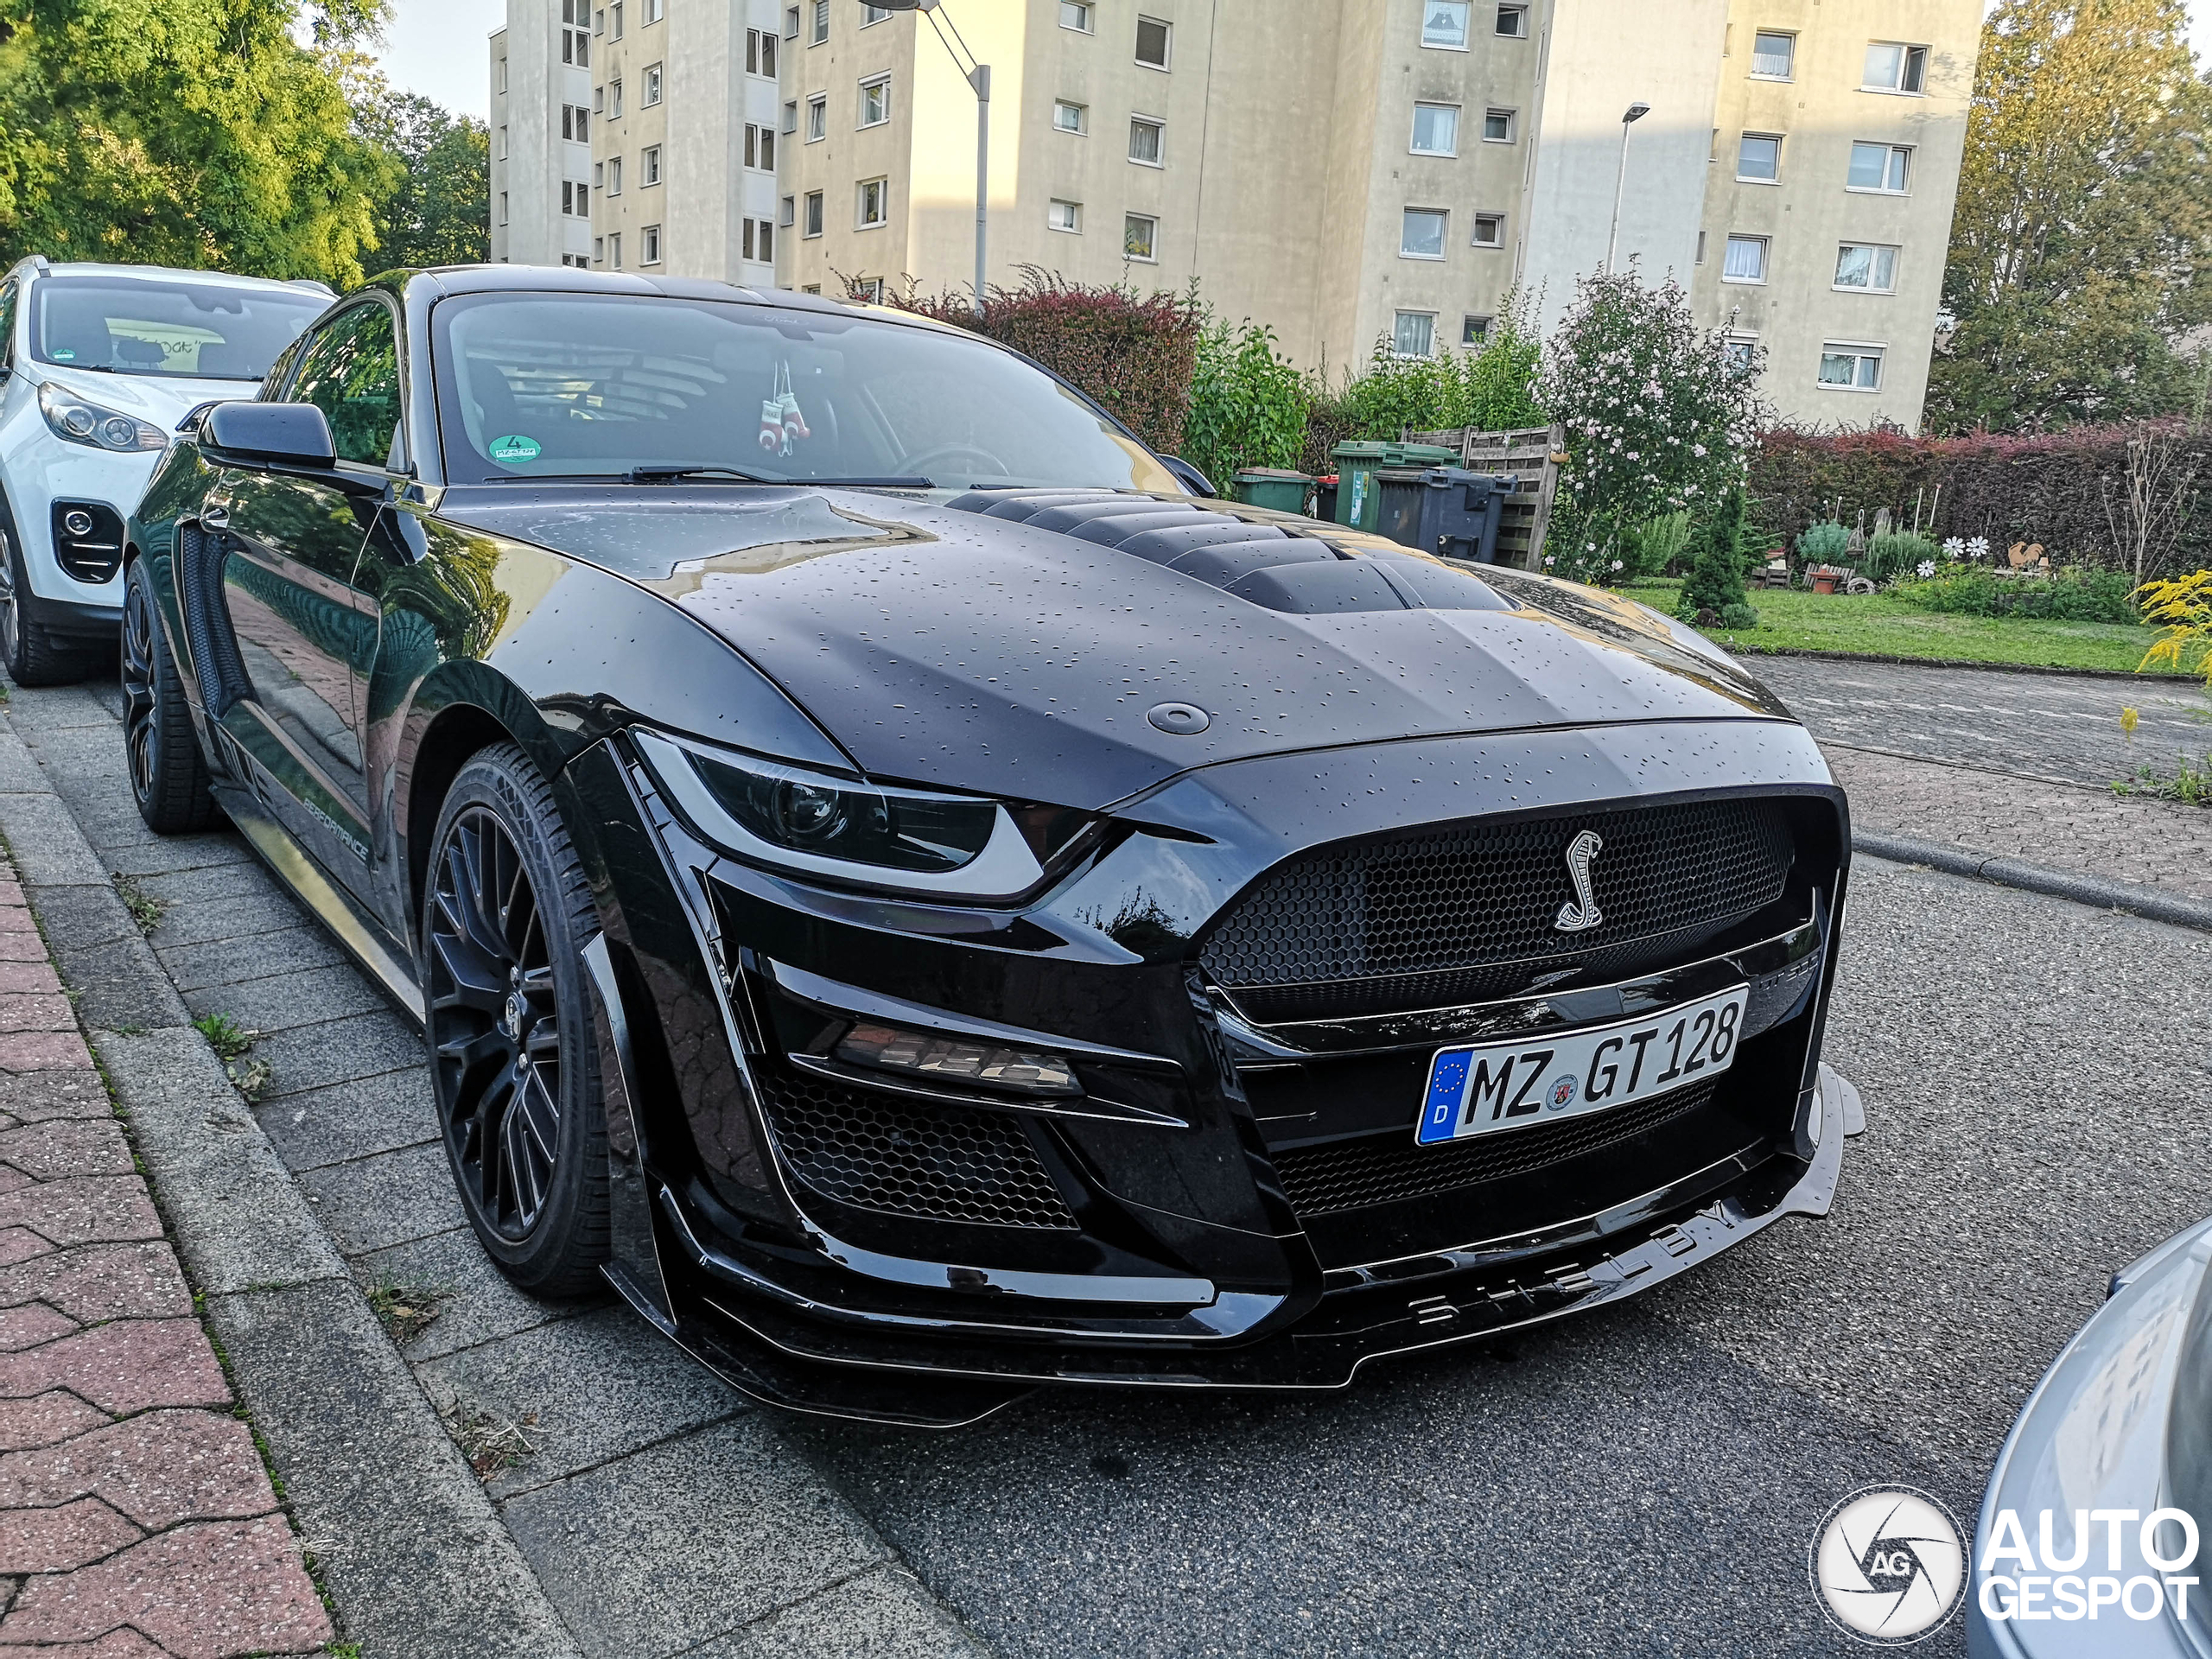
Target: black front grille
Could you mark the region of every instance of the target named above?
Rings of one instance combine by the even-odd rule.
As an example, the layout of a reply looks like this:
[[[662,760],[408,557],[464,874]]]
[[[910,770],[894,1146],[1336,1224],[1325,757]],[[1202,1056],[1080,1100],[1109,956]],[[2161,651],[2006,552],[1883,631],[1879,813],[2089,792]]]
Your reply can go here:
[[[761,1079],[770,1128],[785,1164],[802,1183],[830,1198],[860,1209],[932,1220],[1026,1229],[1070,1229],[1077,1224],[1020,1122],[1013,1117],[848,1087],[797,1071],[771,1073]]]
[[[1285,861],[1232,907],[1201,951],[1201,963],[1251,1017],[1268,1023],[1452,1005],[1518,994],[1539,974],[1571,972],[1583,984],[1662,967],[1783,895],[1795,855],[1786,803],[1764,798],[1680,804],[1432,828],[1317,849]],[[1562,906],[1577,898],[1566,861],[1569,844],[1587,830],[1604,842],[1590,868],[1602,922],[1584,934],[1557,928]]]
[[[1302,1219],[1433,1195],[1531,1172],[1618,1145],[1700,1109],[1713,1098],[1715,1084],[1704,1083],[1630,1106],[1520,1129],[1483,1135],[1441,1145],[1418,1145],[1408,1131],[1288,1150],[1274,1154],[1274,1163],[1287,1195]]]

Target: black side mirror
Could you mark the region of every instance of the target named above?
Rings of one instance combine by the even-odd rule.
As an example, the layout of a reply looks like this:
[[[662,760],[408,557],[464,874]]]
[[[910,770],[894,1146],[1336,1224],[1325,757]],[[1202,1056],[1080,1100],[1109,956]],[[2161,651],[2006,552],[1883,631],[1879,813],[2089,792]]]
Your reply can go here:
[[[216,404],[208,409],[200,424],[203,445],[244,461],[323,469],[334,466],[334,446],[324,412],[313,404],[236,401]]]

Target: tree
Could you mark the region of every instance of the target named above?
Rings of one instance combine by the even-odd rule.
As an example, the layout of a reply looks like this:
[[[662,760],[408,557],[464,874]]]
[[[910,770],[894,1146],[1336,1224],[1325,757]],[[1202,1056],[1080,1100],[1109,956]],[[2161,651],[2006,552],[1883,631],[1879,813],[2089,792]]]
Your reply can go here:
[[[2212,245],[2212,168],[2206,165],[2212,90],[2196,78],[2180,0],[2004,0],[1984,27],[1943,296],[1956,327],[1933,364],[1928,419],[1936,430],[2041,430],[2088,419],[2116,419],[2174,411],[2190,405],[2189,371],[2172,342],[2212,313],[2212,289],[2197,273]]]
[[[356,133],[396,163],[394,187],[376,211],[377,268],[399,269],[481,262],[489,258],[488,131],[486,124],[465,113],[455,116],[425,96],[395,92],[381,74],[362,67],[349,76],[348,95],[353,106]]]
[[[1735,630],[1758,626],[1759,615],[1749,604],[1744,580],[1744,541],[1747,504],[1742,484],[1731,486],[1713,512],[1694,531],[1691,546],[1694,562],[1680,595],[1678,615],[1691,622],[1709,613],[1719,624]]]
[[[1742,480],[1762,421],[1753,389],[1761,363],[1758,351],[1732,353],[1722,333],[1697,327],[1686,295],[1671,276],[1657,288],[1647,287],[1632,261],[1626,270],[1579,278],[1575,297],[1548,344],[1537,395],[1565,431],[1568,455],[1546,547],[1554,573],[1583,581],[1613,582],[1630,573],[1623,541],[1655,518],[1685,509],[1699,518],[1709,517]]]
[[[296,40],[293,0],[0,0],[0,264],[35,251],[50,257],[222,268],[276,277],[318,277],[341,285],[359,279],[359,253],[373,237],[372,210],[392,164],[353,134],[334,54],[375,26],[378,0],[324,0],[309,14],[314,50]]]

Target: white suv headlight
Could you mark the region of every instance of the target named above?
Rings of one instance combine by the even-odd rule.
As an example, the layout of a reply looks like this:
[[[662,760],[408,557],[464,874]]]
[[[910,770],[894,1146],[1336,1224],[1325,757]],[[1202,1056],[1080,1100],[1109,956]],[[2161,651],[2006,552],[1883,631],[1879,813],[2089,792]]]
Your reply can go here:
[[[50,430],[66,442],[116,452],[162,451],[167,448],[169,436],[159,428],[85,400],[50,382],[40,385],[39,405]]]

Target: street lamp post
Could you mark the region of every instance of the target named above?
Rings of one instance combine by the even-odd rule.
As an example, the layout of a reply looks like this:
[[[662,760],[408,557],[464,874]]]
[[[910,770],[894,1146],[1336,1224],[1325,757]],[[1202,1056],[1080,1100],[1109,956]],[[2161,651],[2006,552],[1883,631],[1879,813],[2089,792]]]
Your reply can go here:
[[[1624,189],[1625,167],[1631,125],[1649,111],[1649,105],[1638,100],[1630,105],[1623,115],[1621,147],[1617,171],[1616,188],[1605,269],[1609,275],[1614,270],[1617,255],[1618,226]]]
[[[974,308],[978,319],[984,315],[985,301],[988,175],[988,147],[991,75],[989,66],[976,60],[948,15],[940,11],[941,0],[874,0],[874,10],[924,12],[976,97],[978,105],[976,213],[975,242]]]

